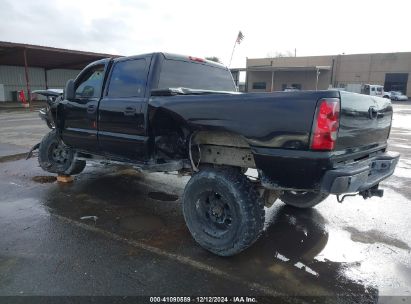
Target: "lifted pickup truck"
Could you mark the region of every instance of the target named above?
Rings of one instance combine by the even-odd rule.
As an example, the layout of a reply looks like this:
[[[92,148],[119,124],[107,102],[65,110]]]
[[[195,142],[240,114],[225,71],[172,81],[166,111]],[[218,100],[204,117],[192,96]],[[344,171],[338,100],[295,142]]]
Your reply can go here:
[[[330,194],[358,193],[364,197],[382,196],[383,191],[378,188],[380,182],[392,174],[400,156],[386,151],[393,111],[389,100],[377,97],[337,91],[304,91],[242,94],[237,92],[230,71],[222,65],[195,57],[187,57],[162,53],[154,53],[138,56],[103,59],[88,65],[75,80],[68,80],[63,97],[51,98],[47,110],[40,113],[53,129],[40,143],[38,159],[41,167],[50,172],[69,175],[81,173],[87,160],[101,160],[125,163],[149,172],[175,171],[192,176],[186,186],[182,200],[184,218],[193,237],[204,248],[218,255],[226,256],[236,254],[251,245],[261,233],[265,218],[264,205],[269,206],[279,197],[285,204],[300,208],[309,208],[321,202]],[[254,179],[244,173],[250,168],[257,169]]]

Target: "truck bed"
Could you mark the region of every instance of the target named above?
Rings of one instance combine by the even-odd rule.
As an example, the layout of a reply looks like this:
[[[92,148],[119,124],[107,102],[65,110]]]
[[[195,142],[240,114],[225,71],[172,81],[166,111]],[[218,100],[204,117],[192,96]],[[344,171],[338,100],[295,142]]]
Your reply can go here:
[[[149,105],[150,116],[154,116],[157,111],[163,111],[171,114],[183,123],[187,124],[191,130],[208,130],[229,132],[240,135],[247,141],[254,156],[256,166],[274,187],[289,189],[320,189],[322,179],[326,171],[337,167],[343,163],[352,163],[385,151],[390,130],[392,115],[392,107],[388,100],[381,98],[352,93],[328,90],[321,91],[277,92],[270,93],[183,95],[152,98]],[[330,98],[340,98],[340,122],[335,149],[331,151],[313,151],[310,147],[313,127],[318,101]]]

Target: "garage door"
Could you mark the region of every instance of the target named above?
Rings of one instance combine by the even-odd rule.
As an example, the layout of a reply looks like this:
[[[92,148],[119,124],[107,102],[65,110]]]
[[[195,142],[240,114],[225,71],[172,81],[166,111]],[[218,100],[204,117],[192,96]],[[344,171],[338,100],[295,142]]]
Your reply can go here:
[[[408,93],[407,92],[408,73],[387,73],[385,76],[384,91],[400,91],[404,94]]]

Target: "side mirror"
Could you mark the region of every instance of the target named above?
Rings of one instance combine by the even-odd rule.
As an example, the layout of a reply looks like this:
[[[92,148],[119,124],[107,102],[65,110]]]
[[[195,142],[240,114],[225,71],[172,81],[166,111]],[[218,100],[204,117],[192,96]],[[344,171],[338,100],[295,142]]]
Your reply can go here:
[[[64,93],[64,99],[68,100],[72,100],[75,99],[74,81],[75,80],[71,79],[67,81]]]

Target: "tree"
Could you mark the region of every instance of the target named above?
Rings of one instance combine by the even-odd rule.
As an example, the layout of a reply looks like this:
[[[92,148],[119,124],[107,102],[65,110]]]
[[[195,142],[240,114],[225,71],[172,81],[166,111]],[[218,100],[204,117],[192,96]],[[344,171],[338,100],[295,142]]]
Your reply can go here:
[[[267,57],[270,58],[277,58],[290,57],[294,57],[294,53],[288,50],[284,52],[277,52],[279,51],[273,52],[271,52],[267,53]]]
[[[205,59],[219,63],[221,63],[221,62],[219,58],[215,56],[210,56],[212,57],[205,57]]]

